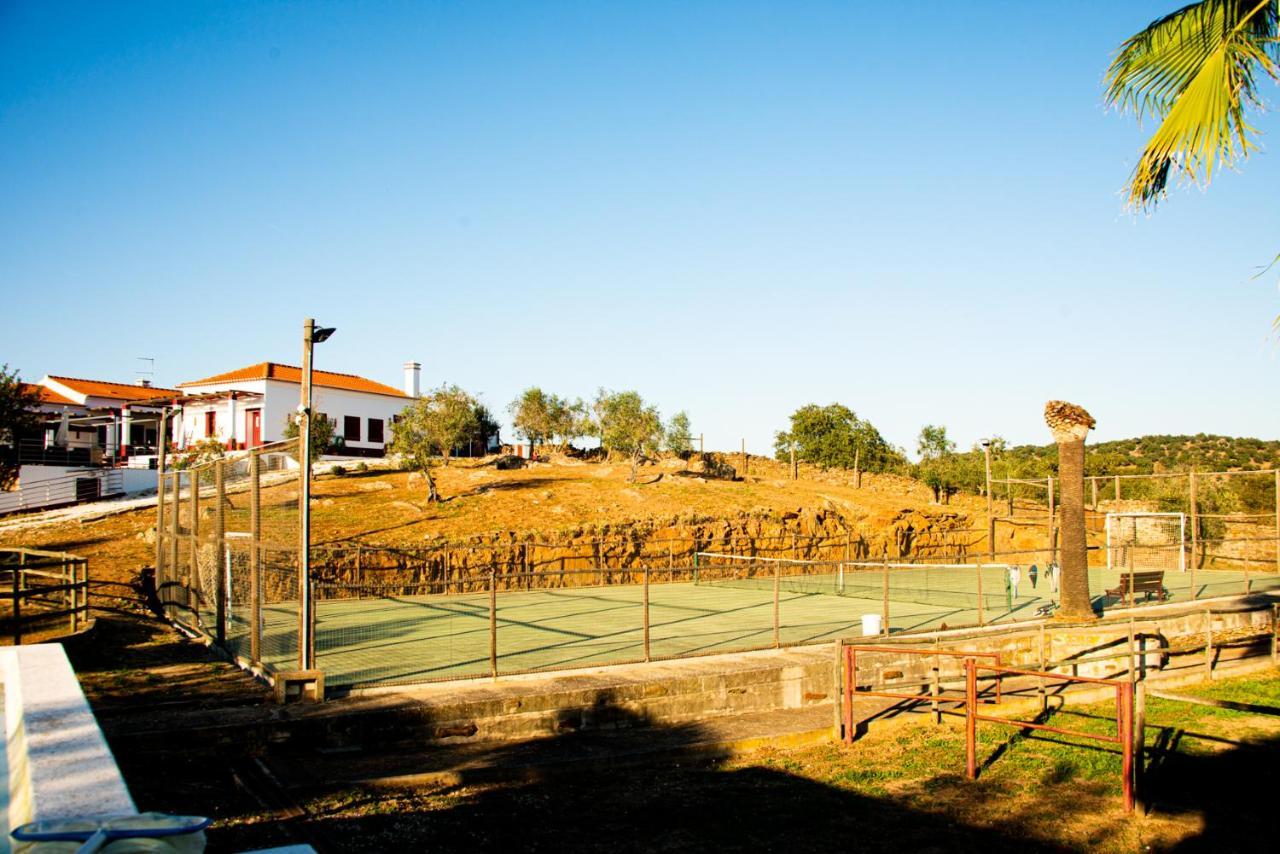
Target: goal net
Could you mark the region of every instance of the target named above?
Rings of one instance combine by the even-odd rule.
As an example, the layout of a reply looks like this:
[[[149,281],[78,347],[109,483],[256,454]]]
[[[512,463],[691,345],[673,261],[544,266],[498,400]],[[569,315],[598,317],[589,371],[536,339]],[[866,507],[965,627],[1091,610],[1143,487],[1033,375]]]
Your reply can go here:
[[[1186,571],[1186,513],[1115,512],[1106,514],[1107,566],[1110,569],[1143,571],[1152,570]]]

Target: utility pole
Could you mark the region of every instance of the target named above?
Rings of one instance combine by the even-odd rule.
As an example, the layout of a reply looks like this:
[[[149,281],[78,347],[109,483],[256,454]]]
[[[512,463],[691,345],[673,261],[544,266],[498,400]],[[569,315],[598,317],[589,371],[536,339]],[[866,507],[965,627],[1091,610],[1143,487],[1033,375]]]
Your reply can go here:
[[[985,473],[985,486],[988,526],[989,550],[990,562],[995,563],[995,520],[993,508],[992,482],[991,471],[991,439],[985,439],[981,443],[984,451]]]
[[[300,483],[299,496],[300,508],[299,577],[299,670],[312,670],[311,608],[311,579],[309,554],[311,470],[310,449],[310,419],[312,372],[312,356],[314,340],[315,324],[313,317],[304,321],[302,363],[300,380],[301,394],[299,408],[299,443]]]
[[[336,329],[317,327],[313,318],[304,320],[302,366],[300,379],[301,397],[299,406],[300,524],[299,563],[299,670],[314,670],[314,607],[312,593],[309,546],[310,536],[310,501],[312,468],[310,455],[313,346],[328,339]]]

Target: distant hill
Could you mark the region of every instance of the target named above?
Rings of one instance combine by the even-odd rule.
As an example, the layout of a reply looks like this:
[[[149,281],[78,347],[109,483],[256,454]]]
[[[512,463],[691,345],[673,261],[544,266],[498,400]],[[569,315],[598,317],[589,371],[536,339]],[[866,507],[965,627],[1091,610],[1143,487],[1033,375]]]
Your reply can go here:
[[[1176,471],[1220,471],[1262,469],[1280,467],[1280,441],[1198,434],[1193,436],[1153,435],[1101,443],[1086,446],[1086,472],[1091,475],[1142,474]],[[1007,448],[1003,453],[1021,477],[1043,476],[1057,473],[1057,450],[1055,445],[1036,446],[1024,445]]]

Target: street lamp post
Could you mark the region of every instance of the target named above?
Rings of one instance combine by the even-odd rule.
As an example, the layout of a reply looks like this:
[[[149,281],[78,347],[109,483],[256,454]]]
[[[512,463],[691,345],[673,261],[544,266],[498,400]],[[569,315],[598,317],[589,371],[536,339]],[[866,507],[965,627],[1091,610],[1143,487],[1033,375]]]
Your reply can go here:
[[[333,335],[334,328],[317,327],[313,318],[307,318],[304,322],[302,367],[300,380],[301,396],[299,408],[300,516],[299,585],[300,604],[299,611],[299,645],[298,660],[301,671],[314,669],[314,605],[312,595],[309,546],[310,542],[310,519],[311,465],[310,450],[313,347]]]
[[[993,511],[993,503],[991,469],[991,439],[985,439],[981,442],[984,452],[987,514],[988,522],[989,554],[990,562],[995,563],[995,521]]]

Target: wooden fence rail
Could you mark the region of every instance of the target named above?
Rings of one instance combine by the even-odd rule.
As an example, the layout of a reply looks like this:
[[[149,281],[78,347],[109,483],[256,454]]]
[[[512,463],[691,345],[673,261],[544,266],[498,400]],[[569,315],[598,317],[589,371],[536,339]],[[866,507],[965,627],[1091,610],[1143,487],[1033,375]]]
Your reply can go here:
[[[11,636],[13,645],[22,645],[24,636],[37,631],[44,632],[59,619],[66,618],[69,632],[74,633],[88,623],[90,612],[89,559],[67,553],[20,548],[0,548],[0,601],[10,602],[7,632],[0,632]]]

